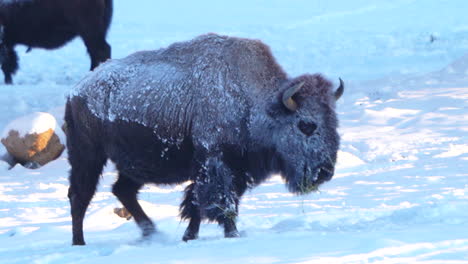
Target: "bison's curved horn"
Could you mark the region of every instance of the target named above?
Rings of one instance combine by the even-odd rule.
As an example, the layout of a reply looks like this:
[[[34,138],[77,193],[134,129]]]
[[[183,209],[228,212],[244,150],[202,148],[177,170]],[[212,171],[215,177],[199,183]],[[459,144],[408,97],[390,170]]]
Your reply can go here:
[[[284,92],[282,97],[282,101],[285,107],[294,112],[295,111],[297,110],[297,104],[292,98],[293,95],[298,92],[305,82],[302,82],[290,88]]]
[[[344,91],[344,83],[342,79],[340,78],[339,77],[340,82],[340,86],[337,89],[334,94],[336,102],[340,97],[341,97]]]

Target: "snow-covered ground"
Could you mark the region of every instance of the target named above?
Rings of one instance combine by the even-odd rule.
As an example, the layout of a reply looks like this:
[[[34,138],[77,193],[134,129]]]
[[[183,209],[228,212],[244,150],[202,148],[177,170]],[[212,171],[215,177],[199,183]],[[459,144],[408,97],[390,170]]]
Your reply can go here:
[[[203,223],[199,240],[183,243],[181,238],[187,224],[178,218],[178,207],[184,186],[146,186],[140,194],[141,203],[162,233],[150,244],[137,243],[140,233],[134,222],[117,217],[112,208],[120,206],[110,190],[116,174],[112,164],[108,164],[97,193],[88,209],[85,224],[86,247],[71,247],[71,221],[67,196],[67,175],[69,168],[65,153],[57,160],[37,170],[30,170],[17,166],[10,171],[5,163],[0,163],[0,263],[335,263],[468,263],[468,54],[468,2],[464,0],[395,0],[391,1],[349,0],[279,0],[197,1],[115,0],[114,18],[109,37],[115,59],[139,50],[155,49],[208,32],[212,32],[260,39],[270,45],[280,64],[292,76],[307,72],[321,72],[335,80],[341,76],[348,86],[338,105],[342,143],[335,177],[317,192],[306,196],[292,196],[277,176],[245,195],[241,203],[238,227],[243,236],[235,239],[225,239],[216,224]],[[66,93],[88,72],[89,60],[81,40],[77,40],[56,51],[34,50],[28,54],[25,47],[18,47],[21,69],[15,77],[13,86],[0,85],[0,131],[13,119],[37,111],[46,111],[55,115],[61,125]]]

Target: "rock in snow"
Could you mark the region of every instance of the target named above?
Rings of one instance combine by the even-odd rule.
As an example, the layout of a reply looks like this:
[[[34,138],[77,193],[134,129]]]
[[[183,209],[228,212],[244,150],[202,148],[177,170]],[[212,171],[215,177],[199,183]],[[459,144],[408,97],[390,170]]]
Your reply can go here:
[[[38,168],[59,157],[65,148],[58,137],[55,132],[56,124],[56,119],[50,114],[41,112],[37,112],[17,119],[9,123],[4,130],[1,141],[7,151],[14,159],[13,163],[19,163],[28,168]]]

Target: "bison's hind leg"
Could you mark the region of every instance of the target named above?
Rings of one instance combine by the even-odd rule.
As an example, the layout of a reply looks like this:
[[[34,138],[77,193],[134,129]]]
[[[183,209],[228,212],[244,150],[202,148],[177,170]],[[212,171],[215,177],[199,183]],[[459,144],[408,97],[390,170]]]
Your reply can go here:
[[[147,238],[156,232],[155,226],[143,210],[137,200],[137,195],[139,190],[143,184],[135,182],[128,177],[123,173],[119,173],[119,177],[117,181],[114,185],[112,191],[113,193],[131,214],[142,231],[143,238]]]
[[[91,65],[90,70],[94,70],[100,63],[104,62],[111,57],[111,46],[107,42],[105,38],[105,32],[99,30],[98,28],[93,31],[87,32],[82,34],[81,36],[87,48],[87,50],[91,59]]]
[[[69,179],[70,185],[68,195],[70,202],[71,208],[73,235],[73,245],[84,245],[85,243],[83,235],[83,222],[86,210],[96,190],[99,178],[106,161],[106,157],[100,152],[93,149],[89,149],[87,150],[82,146],[73,145],[71,148],[69,144],[69,159],[71,166],[71,170]]]

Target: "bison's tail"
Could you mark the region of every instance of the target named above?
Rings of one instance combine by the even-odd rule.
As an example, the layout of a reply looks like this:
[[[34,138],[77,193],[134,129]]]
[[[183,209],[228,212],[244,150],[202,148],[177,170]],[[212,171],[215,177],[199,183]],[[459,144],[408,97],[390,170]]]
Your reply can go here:
[[[113,0],[104,0],[104,6],[105,4],[104,11],[104,23],[106,32],[107,34],[107,30],[108,30],[112,20],[113,10]]]
[[[62,129],[65,134],[67,141],[69,140],[68,137],[68,131],[69,127],[73,125],[72,113],[70,103],[71,102],[67,100],[67,102],[65,106],[64,121],[63,126],[62,124]]]

